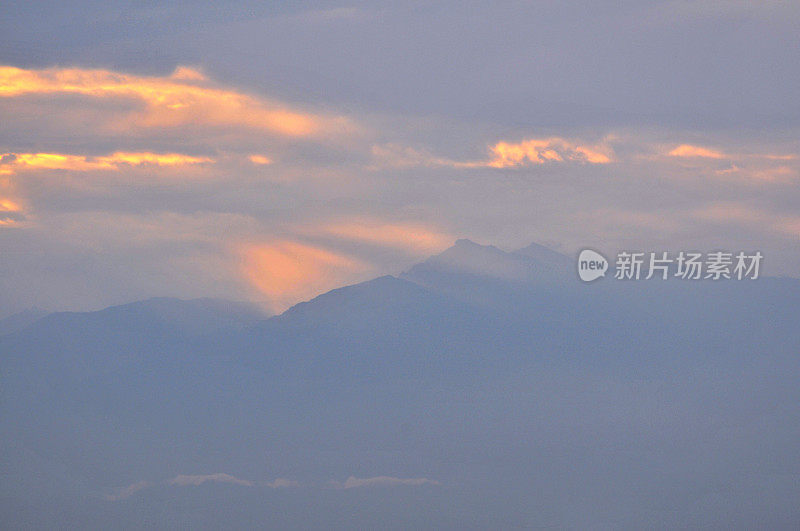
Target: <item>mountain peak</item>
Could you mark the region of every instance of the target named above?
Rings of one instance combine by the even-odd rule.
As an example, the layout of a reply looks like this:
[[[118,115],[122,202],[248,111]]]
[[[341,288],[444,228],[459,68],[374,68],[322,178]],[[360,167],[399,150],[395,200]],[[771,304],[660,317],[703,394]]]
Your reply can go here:
[[[482,245],[471,240],[462,238],[457,240],[454,245],[437,255],[431,257],[426,261],[455,262],[470,262],[478,259],[492,257],[497,257],[508,254],[495,246],[489,245]]]
[[[564,268],[568,269],[572,267],[572,261],[568,256],[542,245],[535,243],[531,244],[514,252],[513,254],[523,256],[534,259],[537,262],[555,268]]]
[[[527,269],[526,258],[508,253],[490,245],[481,245],[466,239],[459,239],[453,246],[442,252],[413,267],[401,277],[409,279],[419,283],[428,284],[422,279],[432,272],[481,276],[510,280],[520,280],[525,278]]]
[[[455,241],[454,247],[491,247],[489,246],[481,245],[469,239],[465,238],[460,238]]]
[[[536,285],[562,281],[568,278],[571,270],[571,260],[566,256],[540,245],[534,244],[514,252],[507,252],[491,245],[482,245],[467,239],[458,239],[453,246],[421,263],[414,266],[400,277],[421,285],[450,292],[463,289],[459,287],[470,278],[481,277],[506,282]]]

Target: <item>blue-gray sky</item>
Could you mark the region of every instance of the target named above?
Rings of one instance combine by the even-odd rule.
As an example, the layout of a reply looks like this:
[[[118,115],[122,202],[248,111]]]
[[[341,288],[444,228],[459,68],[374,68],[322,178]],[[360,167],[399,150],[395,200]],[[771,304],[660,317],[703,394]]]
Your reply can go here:
[[[699,1],[576,3],[574,2],[301,2],[272,4],[259,2],[6,2],[0,10],[0,315],[35,305],[51,309],[89,309],[157,295],[214,296],[256,300],[277,309],[345,283],[400,271],[462,236],[512,249],[537,240],[569,254],[586,245],[607,250],[762,250],[766,273],[796,276],[800,262],[800,99],[800,7],[794,2]]]

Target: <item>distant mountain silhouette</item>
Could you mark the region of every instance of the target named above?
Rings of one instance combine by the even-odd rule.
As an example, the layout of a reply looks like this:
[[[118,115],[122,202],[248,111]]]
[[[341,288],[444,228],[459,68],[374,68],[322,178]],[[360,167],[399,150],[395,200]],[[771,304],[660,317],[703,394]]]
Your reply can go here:
[[[0,502],[9,527],[55,527],[69,517],[80,527],[111,527],[122,518],[134,527],[173,527],[186,521],[185,506],[206,519],[191,523],[240,528],[264,527],[278,514],[286,528],[364,527],[368,514],[400,519],[409,505],[425,507],[425,523],[442,528],[582,527],[584,515],[623,527],[727,527],[771,514],[776,528],[794,521],[799,489],[792,472],[800,467],[797,451],[800,363],[800,280],[763,278],[752,282],[579,282],[572,259],[536,244],[512,253],[462,240],[397,277],[386,276],[331,291],[270,318],[248,305],[212,300],[153,299],[94,312],[49,314],[0,338],[0,448],[4,448]],[[299,490],[276,488],[297,483]]]
[[[493,246],[480,245],[466,239],[456,241],[454,246],[410,269],[402,277],[424,285],[434,285],[443,281],[443,276],[448,275],[452,277],[474,277],[497,280],[513,283],[522,283],[539,284],[570,280],[574,278],[572,274],[573,263],[569,258],[546,248],[535,244],[512,253],[505,252]]]
[[[21,330],[37,321],[48,314],[50,312],[36,308],[32,308],[13,314],[0,320],[0,336],[9,334]]]
[[[574,269],[575,265],[574,261],[569,257],[542,245],[535,243],[531,243],[530,245],[518,250],[514,251],[514,254],[525,256],[533,260],[542,267],[551,267],[552,269],[561,271]]]

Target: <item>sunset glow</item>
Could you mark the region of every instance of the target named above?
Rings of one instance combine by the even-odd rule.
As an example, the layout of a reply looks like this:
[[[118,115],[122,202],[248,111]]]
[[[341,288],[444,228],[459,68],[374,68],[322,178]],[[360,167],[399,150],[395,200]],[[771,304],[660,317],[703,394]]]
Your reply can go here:
[[[11,98],[27,95],[77,94],[91,98],[105,99],[118,98],[140,101],[145,109],[133,112],[132,125],[155,128],[172,127],[186,124],[261,129],[282,135],[298,137],[311,135],[319,130],[320,120],[311,114],[294,111],[277,103],[236,91],[213,86],[200,72],[187,67],[178,67],[170,77],[148,77],[97,69],[55,68],[38,70],[22,69],[9,66],[0,66],[0,98]]]
[[[265,243],[243,245],[240,250],[243,277],[260,293],[268,298],[269,306],[275,311],[282,311],[291,305],[314,296],[327,289],[331,289],[354,272],[364,269],[364,264],[353,258],[327,249],[296,241],[281,240]]]

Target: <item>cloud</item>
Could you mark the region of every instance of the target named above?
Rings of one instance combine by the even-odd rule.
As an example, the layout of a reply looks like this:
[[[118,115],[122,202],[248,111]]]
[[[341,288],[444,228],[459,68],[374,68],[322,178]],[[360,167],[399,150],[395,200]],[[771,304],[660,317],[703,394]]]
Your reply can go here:
[[[314,135],[330,127],[340,130],[352,126],[349,121],[341,117],[333,117],[294,110],[284,104],[215,85],[199,71],[185,66],[180,66],[169,76],[141,76],[108,70],[73,68],[23,69],[10,66],[0,66],[0,98],[17,98],[23,96],[37,96],[50,97],[61,94],[76,94],[94,100],[130,100],[139,104],[120,125],[129,124],[146,128],[168,128],[183,125],[242,128],[265,131],[289,137],[304,137]]]
[[[200,475],[179,475],[169,481],[169,484],[177,486],[198,486],[208,482],[213,482],[226,483],[250,487],[254,486],[254,483],[250,481],[237,478],[231,475],[224,473],[214,473],[216,474]]]
[[[134,494],[152,485],[146,481],[140,481],[119,489],[113,494],[102,495],[106,501],[119,501],[128,498]]]
[[[274,489],[285,488],[290,488],[299,487],[300,483],[294,480],[282,478],[277,478],[270,482],[265,483],[266,486]]]
[[[500,168],[519,167],[552,163],[562,163],[567,162],[589,164],[607,164],[614,160],[613,152],[609,146],[601,144],[595,145],[588,145],[557,137],[538,139],[529,139],[518,142],[501,141],[489,146],[490,156],[487,160],[460,161],[432,155],[426,151],[390,143],[372,146],[372,156],[384,165],[392,167],[419,166],[444,166],[456,168]]]
[[[339,221],[326,224],[311,231],[348,240],[408,250],[417,253],[429,253],[443,250],[455,240],[453,236],[441,232],[421,223],[388,223],[373,219],[359,219]]]
[[[15,225],[24,218],[21,205],[17,202],[7,197],[0,196],[0,226],[6,226]]]
[[[384,143],[371,146],[371,153],[373,158],[377,163],[370,167],[374,170],[386,167],[393,167],[398,168],[420,166],[437,167],[472,168],[486,165],[480,162],[459,161],[443,157],[439,157],[432,154],[426,150],[413,148],[394,143]]]
[[[602,142],[593,144],[561,137],[533,138],[516,142],[500,141],[488,146],[489,158],[481,160],[460,160],[434,155],[429,150],[392,143],[377,144],[370,147],[374,164],[368,168],[375,171],[390,168],[426,167],[430,168],[445,167],[460,169],[491,168],[508,168],[567,163],[591,165],[601,165],[613,162],[629,163],[644,159],[650,163],[657,161],[674,164],[680,160],[687,159],[680,167],[700,167],[704,165],[716,165],[710,170],[716,175],[738,176],[744,179],[779,182],[794,178],[799,172],[792,165],[799,157],[790,153],[727,152],[690,144],[682,144],[667,150],[662,144],[631,138],[623,139],[609,133]],[[608,142],[613,138],[615,145],[624,151],[620,158]],[[644,155],[632,155],[638,151],[650,154]],[[726,163],[727,167],[720,167],[720,163]]]
[[[272,164],[273,161],[267,156],[256,154],[252,154],[248,158],[253,164],[260,165],[267,165]]]
[[[542,139],[530,139],[515,143],[501,141],[491,147],[492,158],[486,165],[491,167],[500,168],[569,161],[593,164],[606,164],[613,161],[613,153],[609,147],[600,145],[590,146],[580,144],[557,137]]]
[[[760,227],[765,228],[775,233],[796,237],[800,237],[800,216],[771,212],[756,208],[740,202],[728,201],[718,201],[703,206],[693,211],[692,216],[698,219],[722,225],[730,225]]]
[[[800,173],[797,168],[786,165],[781,165],[775,166],[767,164],[751,164],[741,167],[733,163],[730,168],[717,172],[718,174],[744,178],[753,182],[776,183],[784,183],[789,182],[797,178]],[[771,159],[775,161],[780,159]]]
[[[725,158],[727,156],[722,152],[698,146],[687,144],[682,144],[669,151],[668,155],[672,157],[679,157],[683,158],[692,157],[719,159]]]
[[[478,125],[465,132],[463,124],[441,124],[403,117],[362,117],[370,128],[347,138],[298,135],[277,138],[233,115],[218,120],[199,107],[196,115],[184,115],[179,104],[213,106],[222,94],[249,105],[273,105],[267,100],[215,83],[196,69],[181,67],[168,77],[137,76],[105,70],[58,69],[20,70],[30,81],[3,82],[0,111],[15,123],[0,136],[0,207],[0,222],[5,252],[9,306],[30,297],[57,299],[63,309],[118,303],[146,293],[187,297],[209,295],[252,300],[278,311],[337,287],[410,266],[420,257],[440,251],[461,236],[513,246],[544,238],[566,244],[579,229],[620,235],[637,226],[667,238],[689,229],[679,216],[703,203],[721,185],[732,200],[742,193],[784,191],[799,174],[793,141],[712,136],[681,144],[688,136],[680,131],[611,130],[503,133]],[[111,113],[130,128],[117,137],[98,127],[76,126],[60,112],[63,106],[77,112],[90,107],[92,116]],[[153,116],[174,113],[181,130],[135,130]],[[86,249],[99,254],[103,262],[70,267]],[[617,192],[622,188],[642,205],[631,213]],[[493,170],[543,168],[534,182],[515,172]],[[767,218],[751,231],[774,234],[778,223]],[[54,120],[37,106],[43,102],[54,107]],[[764,198],[765,202],[789,201],[791,196]],[[311,120],[323,125],[328,116],[313,114]],[[248,130],[232,130],[234,121]],[[794,225],[783,222],[785,235]]]
[[[7,153],[0,155],[0,171],[9,174],[27,170],[64,170],[81,171],[118,170],[124,167],[147,166],[158,166],[163,167],[193,165],[215,162],[209,157],[198,157],[175,153],[125,152],[116,152],[109,155],[92,157],[92,156],[57,153]]]
[[[401,478],[386,476],[380,476],[368,478],[357,478],[351,475],[344,483],[332,482],[333,488],[346,489],[365,487],[392,486],[410,486],[433,485],[441,485],[438,481],[425,478]]]
[[[9,199],[0,197],[0,211],[9,212],[17,212],[22,208],[18,204]]]
[[[179,487],[194,486],[199,486],[208,482],[232,484],[241,486],[252,487],[257,485],[253,482],[237,478],[231,475],[223,473],[214,473],[216,474],[198,475],[179,475],[172,479],[165,482],[166,484]],[[123,500],[146,488],[153,486],[153,484],[147,481],[139,481],[128,486],[117,489],[113,494],[106,494],[102,496],[104,500],[113,502]],[[263,483],[264,486],[274,489],[289,488],[299,487],[300,483],[294,480],[282,478],[276,478],[275,480]]]
[[[717,150],[690,144],[682,144],[665,153],[668,159],[689,159],[687,168],[694,170],[701,168],[708,169],[708,174],[729,179],[735,179],[752,184],[765,183],[785,183],[796,179],[800,173],[794,162],[798,157],[793,154],[760,153],[750,151],[738,152],[734,150],[728,151]],[[658,155],[651,160],[656,160],[663,155]]]

